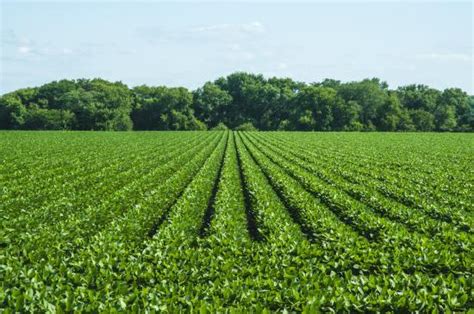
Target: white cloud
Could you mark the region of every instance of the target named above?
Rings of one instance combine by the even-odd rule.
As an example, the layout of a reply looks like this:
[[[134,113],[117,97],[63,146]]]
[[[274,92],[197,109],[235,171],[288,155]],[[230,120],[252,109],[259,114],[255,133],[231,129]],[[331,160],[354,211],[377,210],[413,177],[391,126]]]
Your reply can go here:
[[[252,33],[263,33],[266,31],[265,28],[262,23],[261,23],[257,21],[248,24],[244,24],[240,25],[241,30]]]
[[[428,53],[424,54],[418,54],[416,57],[419,59],[431,60],[444,61],[456,61],[471,62],[472,60],[472,55],[467,54],[463,53]]]
[[[50,41],[39,41],[23,35],[21,36],[11,29],[2,29],[0,32],[0,41],[3,51],[2,60],[37,60],[52,57],[58,57],[81,56],[108,52],[112,49],[117,50],[117,46],[113,44],[106,44],[100,43],[95,46],[83,44],[72,47],[56,44]]]
[[[209,41],[212,43],[225,43],[229,49],[237,51],[241,48],[242,41],[249,41],[262,38],[267,32],[265,26],[259,21],[244,23],[229,23],[202,25],[197,25],[184,28],[171,29],[158,26],[137,27],[135,31],[138,35],[147,39],[147,43],[152,45],[176,43],[179,44],[184,43],[188,43],[192,41],[202,43]]]
[[[254,22],[239,24],[219,24],[202,26],[191,28],[189,31],[193,33],[226,33],[243,34],[241,35],[248,34],[261,34],[267,32],[264,26],[261,22],[255,21]]]
[[[26,45],[22,44],[17,46],[17,51],[19,55],[24,57],[29,56],[41,56],[45,57],[54,56],[66,56],[76,54],[76,51],[66,47],[59,48],[57,47],[49,47],[46,45]]]
[[[23,55],[28,54],[32,51],[32,48],[28,46],[19,46],[17,50],[19,53]]]

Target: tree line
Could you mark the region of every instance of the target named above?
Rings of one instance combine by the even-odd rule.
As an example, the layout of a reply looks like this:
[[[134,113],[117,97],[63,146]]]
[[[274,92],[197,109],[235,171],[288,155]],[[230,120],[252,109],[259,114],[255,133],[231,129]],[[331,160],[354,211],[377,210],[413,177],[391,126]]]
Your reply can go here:
[[[297,82],[289,78],[266,78],[261,75],[237,72],[208,83],[192,92],[185,87],[148,86],[144,85],[132,88],[120,82],[111,82],[101,79],[59,80],[37,87],[20,89],[0,96],[0,129],[53,130],[189,130],[224,129],[228,128],[244,130],[355,131],[474,131],[474,98],[459,88],[449,88],[442,91],[423,85],[409,85],[390,90],[386,83],[377,78],[348,82],[329,79],[316,83]]]

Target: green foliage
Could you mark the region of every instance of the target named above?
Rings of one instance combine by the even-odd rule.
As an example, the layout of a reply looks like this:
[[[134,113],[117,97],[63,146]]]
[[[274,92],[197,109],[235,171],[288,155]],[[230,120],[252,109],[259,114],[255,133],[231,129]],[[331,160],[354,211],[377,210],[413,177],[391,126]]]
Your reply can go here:
[[[193,100],[192,94],[186,88],[168,88],[163,86],[157,87],[140,86],[134,89],[135,107],[132,113],[132,117],[135,129],[140,130],[202,130],[206,129],[206,125],[200,121],[193,115],[193,111],[191,107]]]
[[[215,131],[225,131],[230,129],[223,123],[221,122],[210,130]]]
[[[258,131],[258,129],[250,122],[246,122],[240,125],[235,128],[236,131]]]
[[[222,121],[228,108],[232,102],[232,97],[225,91],[215,84],[207,82],[203,87],[196,90],[193,94],[194,99],[193,102],[193,107],[195,111],[196,118],[208,125],[209,127],[214,128],[217,124],[217,122]]]
[[[129,131],[133,129],[133,123],[129,115],[128,115],[124,113],[116,115],[111,119],[108,130],[125,131]]]
[[[419,109],[410,112],[410,115],[415,126],[416,130],[423,131],[431,131],[434,129],[435,125],[435,120],[434,115],[426,111]]]
[[[379,122],[379,126],[380,130],[387,131],[396,131],[399,127],[401,121],[402,111],[399,100],[396,96],[392,94],[388,98],[385,103],[378,108]]]
[[[19,96],[12,93],[9,94],[3,95],[0,99],[0,129],[19,129],[24,123],[26,109],[21,100]]]
[[[319,83],[308,84],[287,78],[266,77],[244,72],[237,72],[207,83],[193,91],[180,87],[154,87],[143,85],[130,89],[119,81],[114,83],[99,79],[88,80],[84,79],[55,81],[36,88],[25,88],[0,96],[0,129],[61,129],[84,130],[198,130],[212,129],[222,122],[232,130],[248,121],[261,131],[279,130],[294,131],[472,131],[474,127],[474,113],[472,97],[458,88],[450,88],[440,91],[424,85],[407,85],[391,91],[386,83],[376,78],[344,83],[336,80],[326,79]]]
[[[0,312],[259,312],[468,312],[471,307],[474,220],[470,177],[465,173],[471,163],[474,148],[472,134],[440,134],[256,132],[131,132],[122,133],[58,132],[0,132],[0,278]],[[36,106],[37,121],[50,110]],[[387,105],[399,115],[395,99]]]
[[[298,109],[303,111],[295,111],[297,129],[301,128],[304,130],[318,130],[320,131],[329,130],[333,121],[333,111],[338,101],[336,91],[331,88],[313,86],[309,86],[302,89],[294,99],[294,101],[297,105]]]
[[[0,100],[0,128],[9,129],[66,129],[89,130],[122,130],[131,129],[130,113],[131,109],[131,94],[127,86],[119,82],[113,83],[99,79],[83,80],[65,80],[52,82],[37,88],[19,90],[2,96]]]
[[[75,122],[75,114],[67,110],[49,109],[35,108],[27,111],[24,122],[21,127],[25,129],[36,130],[65,130],[70,129]]]
[[[347,102],[352,101],[356,102],[360,107],[359,120],[364,126],[365,130],[372,130],[378,121],[377,113],[387,100],[388,94],[387,84],[375,78],[373,79],[366,79],[359,82],[352,82],[341,84],[337,90],[339,95]]]
[[[408,109],[413,110],[424,110],[430,112],[434,111],[438,103],[441,92],[437,90],[424,85],[407,85],[409,86],[404,86],[397,89],[397,93],[400,100],[403,106]]]

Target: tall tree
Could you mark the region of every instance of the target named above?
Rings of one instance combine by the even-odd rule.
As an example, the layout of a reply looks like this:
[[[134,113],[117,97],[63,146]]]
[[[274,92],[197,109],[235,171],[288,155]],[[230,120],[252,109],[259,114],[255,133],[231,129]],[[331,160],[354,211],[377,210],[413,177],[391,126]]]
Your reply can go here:
[[[425,85],[416,85],[412,85],[404,86],[397,89],[397,93],[402,105],[408,109],[413,110],[424,110],[432,113],[436,108],[441,92],[435,89],[429,87]]]
[[[366,79],[360,82],[353,82],[341,84],[338,90],[338,94],[347,102],[350,101],[354,101],[361,106],[360,121],[366,129],[373,129],[377,122],[379,108],[386,103],[388,96],[386,83],[375,78],[373,79]]]
[[[468,130],[474,113],[471,109],[471,104],[469,95],[465,92],[458,88],[449,88],[444,90],[439,99],[436,111],[437,113],[437,125],[439,128],[452,129],[456,127],[460,130]],[[456,123],[453,122],[453,117],[456,121]]]
[[[408,85],[389,91],[387,84],[377,78],[345,83],[327,78],[321,82],[308,84],[294,81],[289,78],[265,78],[261,75],[242,72],[237,72],[208,83],[192,92],[182,87],[169,88],[164,86],[157,87],[141,86],[130,89],[123,83],[96,79],[63,80],[50,82],[39,87],[21,89],[0,96],[0,129],[54,129],[101,130],[193,130],[227,126],[233,129],[239,126],[252,126],[262,130],[313,130],[324,131],[333,130],[434,131],[474,131],[474,97],[457,88],[450,88],[440,91],[425,85]]]
[[[25,116],[27,111],[20,98],[14,93],[8,93],[10,94],[3,95],[0,99],[0,129],[19,129],[24,125]]]
[[[202,88],[198,88],[193,94],[193,106],[196,118],[205,123],[211,128],[217,126],[219,122],[226,120],[227,112],[229,110],[232,103],[232,98],[228,92],[222,89],[217,85],[213,83],[207,82]]]
[[[395,94],[390,94],[383,105],[378,108],[378,114],[377,125],[379,130],[386,131],[396,131],[399,127],[402,117],[402,109],[399,100]]]
[[[333,119],[333,110],[339,100],[337,96],[337,92],[332,88],[316,86],[306,86],[300,91],[294,99],[294,109],[295,107],[293,122],[296,126],[296,129],[325,131],[330,130]]]
[[[132,115],[135,128],[139,130],[198,130],[206,128],[205,124],[194,117],[192,106],[193,100],[192,94],[185,88],[168,88],[163,86],[159,87],[149,87],[144,85],[134,88],[135,106]]]
[[[421,131],[431,131],[435,129],[434,115],[431,113],[421,109],[416,109],[418,110],[412,110],[408,112],[410,112],[410,116],[412,120],[416,130]]]

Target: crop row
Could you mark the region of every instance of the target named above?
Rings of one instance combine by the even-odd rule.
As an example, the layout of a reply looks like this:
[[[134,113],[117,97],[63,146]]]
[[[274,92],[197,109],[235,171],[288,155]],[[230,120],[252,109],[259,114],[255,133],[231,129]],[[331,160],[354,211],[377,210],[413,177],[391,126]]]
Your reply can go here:
[[[454,153],[446,148],[439,148],[435,159],[415,172],[412,179],[407,169],[401,168],[402,175],[397,175],[396,156],[389,151],[373,152],[370,147],[384,148],[375,135],[335,135],[327,142],[318,138],[319,134],[233,132],[215,132],[110,134],[68,133],[35,133],[30,137],[9,133],[2,141],[10,144],[15,153],[6,152],[0,164],[0,182],[4,183],[0,213],[3,218],[0,245],[0,312],[73,312],[154,311],[167,312],[200,311],[221,312],[236,311],[357,312],[466,311],[472,307],[473,229],[470,198],[461,191],[456,196],[463,205],[458,208],[453,197],[443,206],[434,193],[424,193],[431,185],[421,188],[421,181],[442,172],[439,167],[450,156],[458,155],[462,165],[449,165],[457,185],[463,186],[467,179],[459,173],[469,159],[464,149]],[[399,162],[404,167],[423,155],[425,146],[421,146]],[[417,139],[392,139],[394,146],[405,147]],[[361,160],[374,167],[360,165],[355,152],[361,152]],[[413,197],[395,197],[411,190]],[[365,143],[367,147],[350,149],[354,144]],[[415,207],[408,199],[425,202]],[[16,165],[14,155],[22,157]]]

